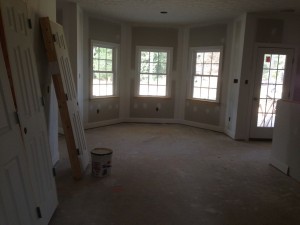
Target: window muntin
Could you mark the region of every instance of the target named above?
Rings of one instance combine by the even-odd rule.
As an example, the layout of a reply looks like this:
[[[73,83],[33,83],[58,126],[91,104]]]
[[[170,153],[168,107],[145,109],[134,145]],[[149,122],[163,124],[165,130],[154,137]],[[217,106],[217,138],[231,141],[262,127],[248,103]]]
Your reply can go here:
[[[167,96],[168,88],[168,75],[170,55],[170,51],[163,48],[155,48],[157,49],[149,48],[140,48],[138,52],[139,61],[138,76],[138,96],[156,96],[163,97]]]
[[[92,84],[91,97],[93,98],[109,96],[113,96],[116,95],[116,55],[117,47],[112,44],[109,44],[100,42],[92,41]]]
[[[222,53],[221,48],[208,48],[204,49],[199,48],[193,49],[192,54],[192,98],[204,100],[209,101],[213,101],[217,102],[219,98],[219,85],[221,62],[221,57]]]

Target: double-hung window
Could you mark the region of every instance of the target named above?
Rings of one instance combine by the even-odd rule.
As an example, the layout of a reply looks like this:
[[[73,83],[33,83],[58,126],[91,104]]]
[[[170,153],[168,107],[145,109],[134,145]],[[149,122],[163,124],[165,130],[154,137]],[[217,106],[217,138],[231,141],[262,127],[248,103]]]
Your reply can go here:
[[[221,62],[222,56],[222,47],[207,47],[203,48],[191,48],[192,61],[192,65],[191,72],[192,70],[191,94],[192,98],[207,101],[219,102],[219,98]]]
[[[91,54],[92,52],[91,61],[91,81],[91,98],[104,97],[109,96],[113,96],[117,95],[117,62],[118,46],[117,44],[107,43],[96,41],[91,41]]]
[[[156,96],[165,97],[169,95],[169,72],[171,57],[171,48],[155,47],[138,47],[138,53],[137,51],[138,59],[138,80],[137,84],[138,88],[138,96],[143,96],[154,97]]]

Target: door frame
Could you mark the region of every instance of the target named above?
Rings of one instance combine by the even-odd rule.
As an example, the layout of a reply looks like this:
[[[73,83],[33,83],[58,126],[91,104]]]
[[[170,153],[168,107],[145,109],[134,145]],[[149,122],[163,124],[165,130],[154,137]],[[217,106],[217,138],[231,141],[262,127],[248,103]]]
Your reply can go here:
[[[297,62],[299,57],[298,56],[299,48],[295,45],[278,44],[262,43],[256,43],[253,45],[254,47],[252,59],[252,68],[253,68],[248,74],[248,78],[249,76],[251,80],[249,90],[250,90],[249,94],[248,105],[248,112],[249,112],[247,116],[248,117],[247,122],[247,131],[246,129],[247,135],[247,141],[250,139],[256,139],[254,138],[250,138],[250,134],[252,115],[253,101],[255,85],[256,75],[257,69],[257,55],[259,51],[260,48],[272,49],[290,49],[294,50],[294,55],[292,65],[290,80],[289,81],[291,85],[290,86],[290,95],[288,99],[293,99],[294,91],[294,82],[295,78],[296,70],[297,69],[294,62]]]

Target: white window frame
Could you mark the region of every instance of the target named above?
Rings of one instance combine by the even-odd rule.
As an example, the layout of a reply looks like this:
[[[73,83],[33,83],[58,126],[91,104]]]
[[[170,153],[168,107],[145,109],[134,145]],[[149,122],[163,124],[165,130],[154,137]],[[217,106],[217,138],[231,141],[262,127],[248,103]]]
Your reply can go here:
[[[120,45],[115,43],[105,42],[95,40],[91,40],[90,51],[90,86],[89,84],[90,92],[90,99],[97,99],[113,97],[117,97],[119,93],[118,92],[118,75],[119,61],[120,61],[119,57]],[[113,76],[113,88],[112,95],[98,96],[94,96],[93,93],[93,47],[96,46],[104,48],[112,48],[113,50],[112,68]]]
[[[173,48],[171,47],[148,46],[147,46],[137,46],[136,49],[136,74],[135,95],[136,97],[163,98],[169,98],[171,95],[171,72],[173,56]],[[150,51],[163,52],[167,52],[167,59],[166,78],[166,95],[162,96],[158,95],[140,95],[139,93],[140,83],[140,79],[141,59],[141,52],[143,51],[147,51],[152,52]]]
[[[223,46],[208,46],[206,47],[194,47],[190,48],[190,58],[189,56],[190,62],[190,70],[189,75],[190,73],[190,78],[188,96],[190,99],[202,101],[219,103],[220,101],[220,93],[222,76],[223,52]],[[195,98],[193,97],[194,85],[194,77],[196,74],[196,56],[197,52],[215,52],[213,51],[218,51],[220,52],[218,76],[216,99],[217,100],[213,100],[201,98]]]

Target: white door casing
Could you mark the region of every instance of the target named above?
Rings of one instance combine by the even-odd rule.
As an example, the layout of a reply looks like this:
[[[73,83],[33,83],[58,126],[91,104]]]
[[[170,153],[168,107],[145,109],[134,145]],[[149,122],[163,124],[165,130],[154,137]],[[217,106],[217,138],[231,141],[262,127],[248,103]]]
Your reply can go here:
[[[272,48],[259,48],[257,52],[255,79],[253,95],[250,130],[250,138],[265,139],[272,139],[276,115],[276,107],[278,99],[289,99],[292,73],[292,65],[294,53],[294,49]]]
[[[1,0],[1,8],[2,22],[4,29],[8,59],[10,72],[13,81],[14,93],[16,98],[16,102],[20,123],[22,135],[25,147],[25,155],[29,170],[29,174],[34,192],[36,202],[40,210],[40,217],[39,224],[48,224],[53,213],[58,203],[54,178],[52,172],[52,167],[47,130],[42,98],[38,76],[35,56],[33,51],[31,30],[28,22],[27,13],[27,6],[23,1],[17,0]]]

